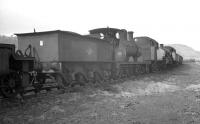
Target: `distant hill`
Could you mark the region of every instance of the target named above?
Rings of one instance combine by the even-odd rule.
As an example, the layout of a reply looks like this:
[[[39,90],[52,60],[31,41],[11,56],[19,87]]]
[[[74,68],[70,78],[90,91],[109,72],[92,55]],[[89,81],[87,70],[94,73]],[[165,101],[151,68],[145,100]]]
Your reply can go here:
[[[182,44],[169,44],[169,46],[171,46],[175,48],[178,54],[182,55],[185,60],[192,59],[200,60],[200,51],[197,51],[190,47]]]
[[[18,48],[17,37],[14,36],[10,36],[0,35],[0,43],[11,44],[15,44],[16,46],[16,48]]]

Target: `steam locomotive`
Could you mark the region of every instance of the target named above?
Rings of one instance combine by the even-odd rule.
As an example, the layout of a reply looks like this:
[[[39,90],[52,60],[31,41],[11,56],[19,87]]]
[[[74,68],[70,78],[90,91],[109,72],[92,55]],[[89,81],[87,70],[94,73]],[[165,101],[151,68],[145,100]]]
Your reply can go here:
[[[149,37],[133,37],[133,31],[128,32],[124,29],[108,28],[97,28],[89,31],[89,35],[81,35],[73,32],[57,30],[52,31],[25,33],[17,34],[19,50],[15,51],[15,45],[0,44],[0,61],[2,66],[0,68],[1,85],[0,86],[2,94],[6,97],[12,96],[18,92],[23,92],[25,88],[31,85],[36,89],[41,89],[46,82],[48,78],[52,76],[55,77],[55,81],[66,86],[72,86],[77,84],[82,85],[89,82],[97,83],[103,81],[108,81],[112,79],[116,80],[120,78],[124,78],[133,75],[147,73],[165,69],[169,66],[182,64],[183,58],[178,54],[174,48],[169,46],[159,45],[157,41]]]

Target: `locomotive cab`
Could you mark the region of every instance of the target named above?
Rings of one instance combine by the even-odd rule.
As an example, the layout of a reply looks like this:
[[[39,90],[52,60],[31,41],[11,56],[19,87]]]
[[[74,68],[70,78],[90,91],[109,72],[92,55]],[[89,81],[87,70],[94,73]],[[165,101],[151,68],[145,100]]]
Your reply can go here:
[[[143,61],[156,62],[157,60],[157,56],[158,42],[151,38],[149,37],[144,36],[140,37],[135,37],[134,40],[136,43],[141,49],[142,56],[139,58],[137,58],[141,61]]]
[[[133,39],[133,32],[131,31],[128,32],[124,29],[106,28],[102,28],[98,29],[95,29],[90,31],[90,35],[93,36],[95,36],[108,41],[109,42],[113,45],[113,49],[114,53],[113,61],[120,62],[128,62],[137,61],[137,58],[142,54],[139,52],[139,48],[135,43]]]

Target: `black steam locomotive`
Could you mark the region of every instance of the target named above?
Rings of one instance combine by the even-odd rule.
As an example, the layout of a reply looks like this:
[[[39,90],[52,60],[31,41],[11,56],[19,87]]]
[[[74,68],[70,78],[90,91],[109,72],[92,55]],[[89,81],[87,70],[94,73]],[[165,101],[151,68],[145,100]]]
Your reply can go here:
[[[32,86],[36,89],[36,92],[41,89],[46,82],[48,78],[50,78],[62,86],[72,86],[75,84],[83,84],[90,82],[108,81],[112,79],[116,80],[120,78],[128,77],[132,75],[153,72],[163,69],[165,69],[169,66],[182,64],[183,59],[182,56],[178,55],[173,47],[161,45],[156,41],[149,37],[133,37],[133,32],[128,32],[124,29],[108,28],[101,28],[97,29],[91,30],[89,35],[81,35],[76,33],[65,31],[56,30],[54,31],[39,32],[16,34],[18,38],[19,50],[15,51],[15,45],[0,44],[0,74],[1,84],[0,82],[1,93],[6,97],[10,97],[18,93],[23,93],[27,87]]]

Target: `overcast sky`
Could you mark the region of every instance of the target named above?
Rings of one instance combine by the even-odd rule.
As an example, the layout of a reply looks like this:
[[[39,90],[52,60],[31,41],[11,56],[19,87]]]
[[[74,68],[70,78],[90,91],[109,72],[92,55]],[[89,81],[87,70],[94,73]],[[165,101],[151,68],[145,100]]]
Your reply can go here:
[[[0,34],[4,34],[8,35],[18,33],[33,32],[34,27],[38,31],[57,30],[57,29],[76,32],[82,34],[87,34],[90,29],[105,27],[110,26],[108,27],[117,28],[131,30],[135,32],[133,36],[148,36],[156,40],[160,43],[169,44],[173,43],[184,44],[192,47],[195,49],[200,51],[200,1],[198,0],[0,0]]]

